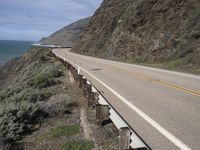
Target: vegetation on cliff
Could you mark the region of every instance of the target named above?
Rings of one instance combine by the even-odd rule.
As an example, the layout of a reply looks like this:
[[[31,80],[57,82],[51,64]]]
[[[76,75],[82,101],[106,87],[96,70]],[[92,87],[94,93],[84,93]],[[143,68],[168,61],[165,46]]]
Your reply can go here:
[[[20,57],[12,60],[0,67],[0,149],[11,150],[34,150],[55,149],[66,150],[64,149],[89,150],[93,148],[93,147],[105,149],[117,149],[117,131],[112,123],[101,128],[96,124],[95,115],[95,109],[92,107],[86,111],[87,100],[83,96],[82,91],[78,88],[78,84],[75,82],[71,82],[68,71],[62,63],[51,53],[51,49],[47,48],[39,48],[33,47],[26,53]],[[89,137],[85,137],[85,133],[91,131]],[[86,120],[87,116],[91,120]]]
[[[72,47],[77,40],[78,40],[80,35],[83,31],[87,25],[90,19],[90,17],[84,19],[82,19],[67,26],[59,30],[48,37],[44,38],[43,38],[38,42],[45,45],[55,45],[67,47]]]
[[[200,2],[197,0],[143,0],[127,0],[123,1],[119,0],[104,0],[100,8],[96,12],[90,21],[84,32],[81,34],[80,39],[75,45],[73,49],[75,52],[104,58],[137,63],[150,63],[166,64],[172,68],[183,68],[196,70],[198,72],[200,69],[200,27]]]
[[[41,48],[32,48],[26,53],[22,56],[11,61],[1,67],[0,72],[0,134],[14,140],[20,139],[22,134],[29,131],[34,130],[34,125],[41,122],[44,118],[50,115],[52,109],[42,109],[46,106],[49,106],[47,102],[53,95],[57,94],[63,90],[62,83],[60,79],[64,74],[64,66],[55,59],[49,49]],[[62,103],[64,107],[62,111],[67,112],[68,110],[67,105],[69,101],[64,102],[65,98]]]

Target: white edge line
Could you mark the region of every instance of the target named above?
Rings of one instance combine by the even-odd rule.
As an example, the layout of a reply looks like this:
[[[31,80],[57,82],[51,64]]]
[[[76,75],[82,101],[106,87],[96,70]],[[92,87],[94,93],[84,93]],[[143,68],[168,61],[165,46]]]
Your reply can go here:
[[[190,148],[185,144],[173,135],[159,124],[155,121],[152,119],[142,111],[122,96],[107,85],[103,82],[97,78],[93,75],[86,71],[85,69],[81,68],[81,70],[82,70],[96,80],[108,89],[129,107],[133,110],[145,120],[156,129],[163,135],[178,147],[182,149],[180,150],[191,150],[191,148]]]
[[[180,140],[177,138],[163,127],[158,123],[151,118],[141,110],[131,103],[125,98],[118,93],[114,90],[111,88],[106,84],[96,77],[84,69],[74,63],[74,65],[78,66],[82,70],[93,78],[104,86],[109,90],[115,95],[129,107],[133,110],[145,120],[152,126],[156,129],[164,136],[175,145],[181,149],[182,150],[193,150],[185,144]]]
[[[199,75],[191,74],[182,72],[172,71],[174,70],[169,70],[165,69],[167,70],[160,68],[156,68],[148,66],[139,65],[135,64],[131,64],[127,63],[114,61],[110,60],[106,60],[109,61],[110,61],[110,62],[126,66],[135,67],[139,69],[147,69],[153,71],[166,73],[170,74],[177,75],[185,77],[200,79],[200,76]]]
[[[105,61],[110,62],[117,64],[123,65],[126,66],[135,67],[141,69],[148,69],[148,70],[160,72],[167,73],[175,75],[179,75],[185,77],[200,79],[200,75],[191,74],[189,73],[179,72],[171,70],[164,69],[160,68],[158,68],[147,66],[140,65],[127,63],[123,62],[119,62],[111,60],[110,60],[99,58],[94,57],[90,56],[83,56],[85,57],[89,57]],[[76,53],[69,52],[69,53],[74,54]],[[75,55],[79,55],[81,54],[77,54]]]
[[[191,148],[189,147],[181,141],[168,131],[164,128],[158,123],[152,119],[142,111],[134,105],[131,103],[126,99],[114,90],[111,88],[106,84],[96,77],[90,73],[73,62],[75,66],[79,67],[82,70],[96,80],[104,86],[120,99],[129,107],[133,110],[145,120],[156,129],[164,136],[178,147],[182,150],[191,150]]]

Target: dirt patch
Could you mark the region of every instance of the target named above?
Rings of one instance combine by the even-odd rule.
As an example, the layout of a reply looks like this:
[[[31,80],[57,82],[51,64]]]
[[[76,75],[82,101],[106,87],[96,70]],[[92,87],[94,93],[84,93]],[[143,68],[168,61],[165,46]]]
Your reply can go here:
[[[79,116],[79,109],[77,108],[75,109],[74,109],[72,114],[71,115],[67,114],[67,115],[58,116],[45,120],[45,122],[41,125],[40,129],[36,131],[32,134],[31,135],[27,135],[24,139],[18,142],[12,147],[14,150],[18,150],[22,149],[27,150],[50,150],[61,149],[62,145],[63,145],[67,142],[65,141],[70,141],[74,140],[76,141],[82,139],[83,135],[83,133],[82,129],[81,129],[79,134],[76,134],[72,136],[63,135],[55,138],[51,136],[52,130],[53,129],[56,127],[64,125],[71,125],[78,124],[80,123]]]
[[[63,78],[62,80],[67,86],[62,87],[65,89],[67,88],[68,94],[72,99],[72,96],[77,105],[73,106],[69,113],[61,114],[54,115],[50,118],[45,119],[45,121],[35,127],[36,130],[31,134],[25,136],[25,138],[17,142],[12,146],[12,150],[56,150],[54,149],[60,150],[64,150],[70,148],[70,150],[77,149],[84,150],[80,147],[85,147],[85,149],[102,150],[114,150],[118,149],[118,131],[113,124],[109,124],[102,127],[98,125],[95,120],[95,109],[92,107],[88,108],[86,107],[87,101],[85,97],[83,97],[82,92],[78,87],[77,82],[71,83],[69,77],[68,75],[67,78]],[[62,126],[63,131],[68,127],[72,126],[76,126],[79,125],[80,129],[78,133],[73,131],[69,134],[59,131]],[[51,100],[54,100],[53,104],[58,105],[56,104],[63,103],[63,99],[66,95],[61,96],[61,94],[52,97]],[[48,103],[49,108],[47,109],[53,110],[50,104]],[[56,111],[61,107],[54,106]],[[55,134],[57,131],[56,136],[52,136],[52,130]],[[74,148],[75,141],[77,144]],[[57,101],[58,103],[54,102]],[[58,98],[58,100],[55,99]]]
[[[90,140],[94,139],[93,135],[92,134],[91,128],[87,119],[86,113],[86,109],[85,108],[81,108],[80,111],[80,115],[81,125],[84,130],[84,134],[85,138]]]

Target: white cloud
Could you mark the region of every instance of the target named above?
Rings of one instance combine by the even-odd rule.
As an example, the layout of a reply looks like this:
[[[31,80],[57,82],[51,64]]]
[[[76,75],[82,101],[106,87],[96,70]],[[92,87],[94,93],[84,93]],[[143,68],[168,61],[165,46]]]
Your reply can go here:
[[[10,34],[13,36],[9,36],[16,39],[20,37],[21,39],[26,38],[30,34],[30,40],[32,35],[34,40],[39,39],[43,36],[46,36],[64,26],[82,18],[86,17],[91,16],[94,12],[99,6],[102,0],[0,0],[0,30],[5,32],[4,33]],[[1,33],[0,40],[6,36]]]

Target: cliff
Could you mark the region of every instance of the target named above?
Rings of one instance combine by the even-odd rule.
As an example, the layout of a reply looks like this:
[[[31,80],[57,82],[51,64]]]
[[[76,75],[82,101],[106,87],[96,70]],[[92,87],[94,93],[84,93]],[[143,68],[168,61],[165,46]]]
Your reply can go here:
[[[109,124],[99,128],[99,124],[96,124],[95,109],[91,108],[87,110],[87,98],[83,96],[83,91],[79,88],[78,84],[70,79],[71,78],[67,69],[61,61],[52,54],[51,49],[42,47],[33,47],[21,56],[13,59],[0,67],[0,150],[33,150],[56,149],[64,149],[62,150],[75,149],[77,150],[82,149],[93,149],[95,143],[95,148],[109,150],[118,148],[118,144],[117,140],[118,134],[117,130],[113,124]],[[85,132],[92,133],[90,137],[85,137]]]
[[[48,37],[44,38],[43,38],[38,42],[45,45],[55,45],[68,47],[72,47],[79,37],[79,36],[85,28],[89,21],[90,17],[88,18],[82,19],[63,28],[54,33]]]
[[[4,136],[12,140],[16,140],[21,139],[24,134],[33,130],[35,125],[51,114],[50,110],[44,110],[48,108],[46,102],[53,96],[59,93],[64,93],[65,90],[63,88],[64,84],[61,80],[66,72],[63,65],[54,57],[49,49],[41,48],[31,48],[30,50],[21,56],[10,61],[4,65],[0,69],[0,137]],[[69,100],[65,100],[65,104],[61,107],[66,108],[64,112],[68,110],[68,106],[65,107],[68,102],[70,102],[71,98]],[[55,106],[57,104],[52,104]]]
[[[146,63],[160,63],[158,64],[166,63],[174,67],[179,67],[192,68],[200,71],[199,64],[200,66],[200,1],[196,0],[133,0],[127,0],[123,1],[119,0],[104,0],[100,8],[99,8],[91,19],[85,31],[81,34],[80,38],[72,50],[78,53],[110,59],[133,62]]]

